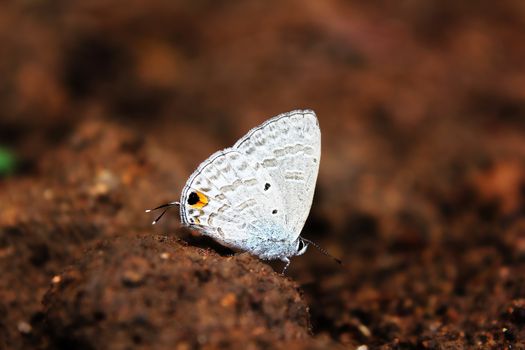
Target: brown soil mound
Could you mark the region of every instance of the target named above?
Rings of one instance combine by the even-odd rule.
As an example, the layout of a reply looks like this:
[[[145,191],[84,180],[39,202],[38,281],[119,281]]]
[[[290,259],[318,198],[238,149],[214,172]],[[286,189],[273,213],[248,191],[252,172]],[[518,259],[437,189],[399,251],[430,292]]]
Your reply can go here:
[[[233,347],[240,343],[250,347],[267,347],[279,342],[309,338],[308,308],[299,294],[295,283],[276,274],[271,268],[246,254],[229,257],[222,257],[210,251],[185,246],[168,237],[147,235],[136,238],[118,239],[100,244],[84,255],[80,262],[56,277],[52,287],[44,299],[46,320],[44,329],[52,348],[94,349],[99,348],[152,348],[161,349],[206,347],[217,348]]]

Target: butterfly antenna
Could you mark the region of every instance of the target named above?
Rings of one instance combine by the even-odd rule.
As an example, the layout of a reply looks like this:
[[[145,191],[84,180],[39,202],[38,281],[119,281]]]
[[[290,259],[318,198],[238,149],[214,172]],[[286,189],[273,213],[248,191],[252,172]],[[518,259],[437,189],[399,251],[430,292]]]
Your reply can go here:
[[[335,260],[338,264],[342,265],[342,261],[329,253],[323,248],[314,242],[308,239],[301,237],[301,239],[305,242],[309,244],[311,244],[316,248],[323,254]]]
[[[164,209],[160,215],[152,222],[152,225],[155,225],[163,216],[167,211],[169,209],[174,206],[178,206],[181,204],[178,202],[171,202],[159,206],[155,208],[145,210],[145,212],[151,212],[160,209]]]

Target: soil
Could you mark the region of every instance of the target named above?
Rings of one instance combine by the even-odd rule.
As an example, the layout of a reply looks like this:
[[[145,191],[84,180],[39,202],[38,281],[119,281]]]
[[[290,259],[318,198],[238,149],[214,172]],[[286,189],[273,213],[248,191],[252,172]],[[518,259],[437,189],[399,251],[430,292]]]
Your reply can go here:
[[[467,3],[444,1],[376,3],[335,0],[320,2],[289,1],[274,3],[256,0],[218,4],[212,1],[127,1],[96,1],[18,2],[0,4],[0,76],[0,148],[16,156],[16,167],[0,178],[0,349],[180,349],[275,348],[298,349],[525,349],[525,4],[519,0]],[[340,266],[311,246],[305,255],[295,258],[283,277],[281,262],[267,263],[245,253],[235,253],[180,226],[177,209],[171,210],[156,226],[143,210],[178,198],[188,176],[208,155],[235,142],[249,130],[271,116],[298,108],[313,108],[318,114],[323,137],[322,161],[312,211],[302,234],[344,261]]]

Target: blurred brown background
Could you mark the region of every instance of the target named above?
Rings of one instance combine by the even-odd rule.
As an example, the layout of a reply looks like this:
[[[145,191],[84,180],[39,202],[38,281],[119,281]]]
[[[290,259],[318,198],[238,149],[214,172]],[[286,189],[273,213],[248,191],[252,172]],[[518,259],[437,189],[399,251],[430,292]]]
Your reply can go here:
[[[166,338],[151,335],[170,334],[169,343],[194,347],[229,348],[238,342],[258,348],[284,346],[302,348],[364,345],[383,349],[520,348],[525,338],[525,219],[525,3],[519,0],[463,2],[406,0],[397,2],[319,1],[99,1],[21,1],[0,4],[0,268],[0,346],[11,348],[100,348],[95,338],[115,327],[134,329],[107,315],[101,320],[91,320],[100,298],[83,289],[98,273],[85,251],[116,238],[145,240],[149,234],[183,238],[192,245],[216,249],[227,260],[227,252],[180,228],[175,209],[154,229],[143,209],[177,198],[189,174],[212,152],[231,145],[247,131],[273,115],[299,108],[311,108],[317,112],[323,136],[322,160],[314,205],[303,234],[345,261],[341,268],[312,249],[304,256],[293,259],[288,275],[303,293],[296,303],[309,308],[309,326],[298,322],[301,336],[271,322],[261,332],[237,334],[239,313],[227,314],[235,326],[203,326],[197,321],[183,333],[170,318],[162,322],[151,316],[153,333],[144,332],[134,346],[160,348]],[[85,333],[85,314],[65,291],[49,289],[51,280],[70,266],[78,266],[73,285],[89,296],[89,333]],[[169,275],[190,283],[192,277],[171,269]],[[130,340],[125,336],[107,347],[118,348]],[[129,268],[134,271],[151,257],[137,249],[144,261]],[[116,243],[115,251],[136,243]],[[145,295],[158,286],[146,283]],[[271,275],[256,259],[248,260]],[[224,339],[210,336],[218,328]],[[101,291],[111,283],[101,278]],[[211,334],[203,341],[194,333]],[[272,332],[275,328],[285,329],[280,336]],[[257,314],[250,302],[244,306]]]

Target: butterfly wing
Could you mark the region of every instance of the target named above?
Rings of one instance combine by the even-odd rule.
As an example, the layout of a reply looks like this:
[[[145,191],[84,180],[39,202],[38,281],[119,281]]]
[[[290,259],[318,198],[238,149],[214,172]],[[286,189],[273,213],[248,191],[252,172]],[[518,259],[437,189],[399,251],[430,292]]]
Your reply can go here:
[[[277,226],[285,224],[285,210],[281,196],[276,188],[267,188],[266,184],[273,181],[267,171],[257,162],[253,162],[241,152],[235,149],[228,148],[217,152],[204,161],[189,178],[181,194],[181,219],[182,223],[196,229],[230,247],[253,252],[258,245],[257,240],[265,240],[264,234],[267,230],[268,217]]]
[[[320,163],[321,137],[318,121],[314,111],[308,110],[297,110],[276,116],[257,127],[253,129],[236,143],[232,148],[246,156],[251,164],[257,164],[269,174],[271,178],[270,186],[277,188],[282,197],[285,213],[285,226],[296,236],[289,239],[295,240],[299,235],[309,214],[312,202]]]

